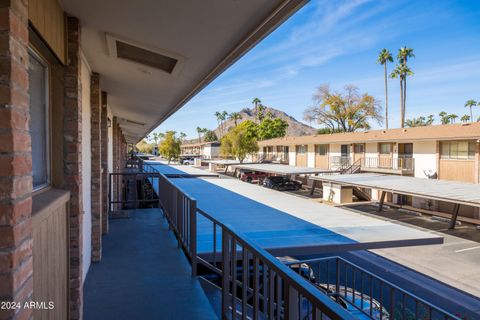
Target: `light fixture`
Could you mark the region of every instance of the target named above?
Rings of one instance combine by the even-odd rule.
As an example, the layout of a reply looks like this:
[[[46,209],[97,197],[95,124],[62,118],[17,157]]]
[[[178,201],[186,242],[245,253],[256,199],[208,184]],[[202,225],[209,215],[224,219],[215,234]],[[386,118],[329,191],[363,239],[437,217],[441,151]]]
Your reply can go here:
[[[111,119],[109,118],[107,118],[107,126],[110,128],[112,124],[111,121]]]

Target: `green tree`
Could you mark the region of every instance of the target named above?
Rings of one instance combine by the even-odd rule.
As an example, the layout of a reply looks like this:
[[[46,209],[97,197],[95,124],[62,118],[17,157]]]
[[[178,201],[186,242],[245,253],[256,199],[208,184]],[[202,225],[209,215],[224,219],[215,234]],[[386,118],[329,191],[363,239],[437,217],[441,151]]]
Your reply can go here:
[[[180,132],[179,137],[179,138],[182,142],[186,139],[187,135],[183,132]]]
[[[366,93],[359,93],[358,88],[353,85],[346,85],[343,92],[335,92],[331,90],[328,85],[321,85],[314,94],[313,99],[317,105],[306,109],[304,112],[304,120],[311,122],[315,122],[328,128],[334,132],[353,132],[362,129],[366,129],[370,128],[369,121],[373,120],[382,124],[381,107],[376,99]]]
[[[450,114],[449,116],[448,114],[448,117],[450,121],[450,123],[455,123],[457,118],[458,118],[458,115],[454,114]]]
[[[398,64],[392,72],[390,76],[391,78],[396,79],[398,78],[400,81],[400,113],[401,111],[400,120],[402,129],[404,127],[405,119],[405,115],[406,111],[405,104],[406,92],[405,94],[406,77],[412,75],[413,75],[413,73],[409,68],[408,66],[402,64]]]
[[[176,136],[176,132],[174,131],[167,131],[165,135],[165,138],[161,143],[159,147],[159,151],[162,156],[169,161],[168,162],[168,163],[179,158],[181,150],[180,148],[181,144],[181,140],[177,137]]]
[[[443,124],[447,124],[451,121],[450,120],[447,113],[444,111],[443,111],[439,113],[441,123]]]
[[[256,129],[257,125],[248,119],[232,129],[222,137],[221,142],[221,155],[228,157],[233,157],[237,159],[241,162],[243,162],[247,155],[252,154],[258,151],[257,134]]]
[[[265,117],[262,121],[258,127],[258,136],[259,140],[264,140],[276,138],[280,137],[284,137],[286,135],[286,131],[288,127],[288,123],[284,120],[279,118]]]
[[[405,126],[408,127],[412,127],[427,126],[431,125],[434,121],[434,117],[433,115],[429,115],[428,118],[421,116],[417,118],[407,119],[405,122]]]
[[[409,67],[407,66],[407,62],[409,58],[414,58],[415,56],[412,49],[405,46],[403,46],[398,50],[397,59],[399,63],[403,66],[404,75],[403,80],[403,92],[402,96],[403,112],[403,117],[402,122],[406,121],[405,120],[406,108],[407,85],[406,81],[408,76],[413,75],[413,73]]]
[[[143,139],[138,143],[136,145],[136,149],[140,152],[146,154],[152,154],[154,145],[150,143],[145,139]]]
[[[211,142],[218,141],[218,140],[217,136],[213,130],[207,130],[204,135],[204,141],[207,142]]]
[[[470,121],[471,117],[472,116],[467,115],[463,115],[460,119],[461,121],[466,123],[466,122]]]
[[[466,100],[465,107],[468,107],[470,110],[470,119],[474,120],[473,119],[473,114],[472,107],[477,106],[477,105],[480,106],[480,102],[476,103],[478,102],[474,100],[468,100],[467,102]]]
[[[252,100],[252,104],[254,104],[254,108],[256,117],[257,123],[260,123],[262,120],[264,115],[263,114],[265,110],[265,107],[261,104],[261,100],[258,98],[256,97]]]
[[[242,118],[241,114],[238,112],[233,112],[229,114],[229,120],[233,120],[235,126],[239,125],[238,124],[238,120],[241,120]]]
[[[204,130],[200,127],[198,125],[196,129],[198,136],[198,141],[200,144],[201,140],[201,135],[203,131]]]
[[[217,125],[220,135],[222,134],[221,129],[221,123],[222,113],[218,111],[217,110],[214,114],[217,120]]]
[[[159,134],[155,132],[152,133],[153,139],[151,140],[153,140],[155,145],[159,144],[158,143],[159,138]]]
[[[376,62],[384,66],[384,73],[385,95],[385,126],[387,130],[388,128],[388,88],[387,77],[388,79],[387,72],[387,63],[389,62],[393,62],[393,58],[391,52],[387,49],[383,48],[378,57]]]

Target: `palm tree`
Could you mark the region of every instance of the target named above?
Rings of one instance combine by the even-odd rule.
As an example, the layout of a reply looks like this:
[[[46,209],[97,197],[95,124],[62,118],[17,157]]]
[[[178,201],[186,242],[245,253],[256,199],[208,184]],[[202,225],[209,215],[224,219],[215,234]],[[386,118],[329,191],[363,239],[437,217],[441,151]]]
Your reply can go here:
[[[198,140],[200,144],[201,141],[201,134],[203,130],[203,129],[197,126],[196,130],[198,134]]]
[[[470,121],[471,117],[472,116],[467,115],[463,115],[460,119],[461,121],[465,123],[469,121]]]
[[[403,79],[403,92],[402,96],[403,106],[403,113],[405,117],[406,109],[406,79],[408,75],[412,75],[414,73],[408,68],[407,63],[408,58],[412,58],[416,56],[414,54],[412,49],[405,46],[404,46],[399,49],[397,56],[397,59],[400,64],[404,66],[404,68],[409,70],[409,73],[406,73]],[[403,118],[402,123],[404,120]]]
[[[448,115],[448,117],[451,121],[451,123],[455,123],[455,122],[458,117],[459,116],[455,114],[452,114]]]
[[[440,112],[439,114],[441,121],[442,124],[448,124],[450,120],[447,113],[444,111]]]
[[[225,120],[226,120],[228,116],[228,113],[225,109],[222,113],[222,133],[225,134],[226,129]]]
[[[179,137],[182,142],[184,141],[187,135],[183,132],[180,132]]]
[[[390,76],[392,78],[398,78],[400,81],[400,109],[401,115],[400,119],[401,123],[401,128],[405,127],[404,126],[405,120],[405,100],[404,89],[405,81],[404,83],[405,78],[409,75],[412,75],[413,73],[406,65],[400,64],[395,67]]]
[[[222,113],[218,111],[217,110],[214,114],[217,119],[217,123],[220,136],[221,134],[221,128],[220,124],[221,122]]]
[[[465,107],[468,107],[470,110],[470,120],[471,118],[473,122],[473,116],[472,107],[477,105],[480,106],[480,102],[478,103],[474,100],[471,99],[469,100],[465,103]]]
[[[237,125],[237,121],[241,119],[242,119],[242,117],[240,113],[238,112],[231,112],[229,116],[229,120],[233,120],[235,125],[236,127]]]
[[[260,113],[264,110],[262,105],[261,104],[261,100],[259,98],[255,97],[252,101],[252,105],[253,104],[255,105],[254,110],[255,108],[256,116],[257,120],[260,120]]]
[[[387,74],[387,63],[389,62],[393,62],[392,54],[388,51],[390,50],[383,48],[378,57],[376,62],[384,66],[384,71],[385,91],[385,117],[386,129],[388,129],[388,95]]]

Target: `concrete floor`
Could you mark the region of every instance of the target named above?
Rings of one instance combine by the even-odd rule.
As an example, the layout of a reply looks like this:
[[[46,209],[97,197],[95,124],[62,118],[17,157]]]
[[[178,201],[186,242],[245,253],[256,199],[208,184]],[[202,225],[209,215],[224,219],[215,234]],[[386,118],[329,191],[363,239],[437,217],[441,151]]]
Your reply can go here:
[[[103,257],[101,262],[92,265],[88,273],[84,288],[84,318],[96,320],[123,319],[203,319],[208,320],[217,318],[210,304],[197,279],[192,277],[189,263],[182,252],[177,246],[177,242],[162,216],[160,209],[143,209],[129,212],[129,219],[115,219],[110,221],[110,229],[109,234],[103,237]]]

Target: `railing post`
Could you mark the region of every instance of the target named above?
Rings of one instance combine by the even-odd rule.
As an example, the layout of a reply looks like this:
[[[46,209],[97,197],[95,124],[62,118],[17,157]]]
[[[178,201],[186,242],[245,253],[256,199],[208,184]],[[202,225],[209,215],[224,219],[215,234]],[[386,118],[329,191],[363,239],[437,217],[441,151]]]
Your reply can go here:
[[[191,260],[192,268],[192,276],[196,276],[197,274],[197,222],[196,224],[197,218],[197,205],[196,200],[191,200],[190,203],[190,237],[189,241],[190,245]],[[214,252],[215,256],[216,252]]]
[[[225,319],[228,311],[228,304],[230,289],[229,283],[230,275],[230,257],[229,253],[230,247],[228,236],[228,232],[222,228],[222,262],[223,266],[222,275],[222,308],[221,319]]]

